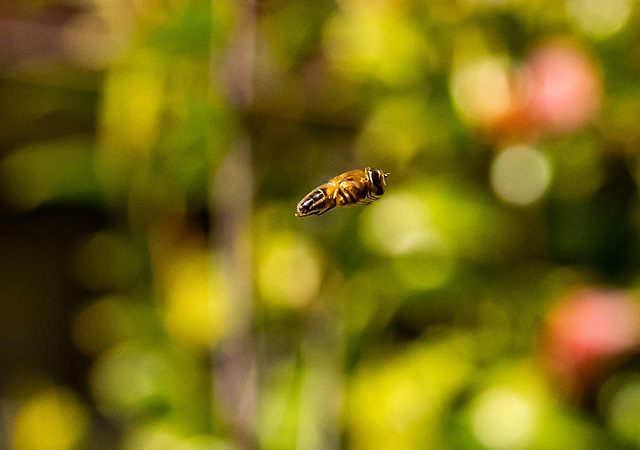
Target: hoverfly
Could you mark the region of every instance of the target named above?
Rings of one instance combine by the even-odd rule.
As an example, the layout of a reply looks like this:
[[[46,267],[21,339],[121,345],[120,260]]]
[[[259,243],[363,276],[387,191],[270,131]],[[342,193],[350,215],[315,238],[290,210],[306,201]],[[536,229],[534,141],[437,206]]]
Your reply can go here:
[[[383,195],[386,184],[386,178],[389,174],[382,171],[367,167],[363,170],[354,170],[346,172],[333,178],[328,182],[319,186],[306,195],[298,204],[295,215],[301,217],[312,215],[322,215],[336,206],[361,205],[367,205]]]

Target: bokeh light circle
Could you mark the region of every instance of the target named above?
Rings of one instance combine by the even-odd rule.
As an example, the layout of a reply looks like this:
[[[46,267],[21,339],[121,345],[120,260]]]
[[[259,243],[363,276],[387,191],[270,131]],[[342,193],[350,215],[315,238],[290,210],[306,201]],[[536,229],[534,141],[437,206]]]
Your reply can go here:
[[[433,228],[431,224],[430,213],[425,203],[419,197],[410,194],[385,195],[385,201],[371,207],[361,216],[361,237],[366,245],[375,252],[387,255],[400,255],[428,248],[441,246],[441,238]]]
[[[505,148],[494,160],[491,167],[490,179],[493,190],[504,202],[520,205],[527,205],[539,200],[548,189],[551,179],[551,168],[547,157],[536,148],[524,145]]]
[[[632,9],[632,4],[631,0],[569,0],[567,3],[567,12],[584,31],[597,37],[606,37],[615,33],[621,29],[629,19]]]
[[[480,443],[490,448],[499,449],[509,449],[520,448],[529,444],[534,432],[536,415],[534,406],[525,398],[519,394],[503,388],[493,388],[483,393],[476,400],[471,413],[471,423],[474,434]]]
[[[462,115],[471,121],[481,123],[492,123],[504,116],[511,109],[512,102],[508,68],[508,64],[504,59],[496,57],[490,57],[464,63],[453,72],[451,83],[451,93],[455,104]]]
[[[281,306],[300,307],[305,305],[317,294],[320,284],[321,274],[320,263],[315,249],[312,244],[303,239],[287,234],[282,234],[269,240],[261,251],[261,257],[257,272],[257,283],[260,294],[267,301],[274,306]]]
[[[15,417],[15,421],[12,448],[19,449],[67,449],[80,448],[83,441],[89,431],[90,419],[88,412],[79,400],[74,392],[66,388],[60,387],[49,387],[34,395],[21,405]]]
[[[549,132],[567,133],[585,126],[597,116],[602,100],[603,89],[597,62],[589,56],[587,50],[577,43],[557,41],[539,47],[526,61],[521,81],[526,88],[527,98],[524,106],[529,119],[540,128]]]

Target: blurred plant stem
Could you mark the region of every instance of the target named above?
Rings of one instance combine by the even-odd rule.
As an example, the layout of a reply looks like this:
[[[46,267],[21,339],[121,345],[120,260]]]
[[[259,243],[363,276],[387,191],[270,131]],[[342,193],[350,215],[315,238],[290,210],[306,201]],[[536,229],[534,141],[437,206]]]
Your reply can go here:
[[[251,157],[253,141],[250,131],[241,130],[212,179],[210,214],[212,218],[211,242],[220,259],[218,266],[229,287],[227,322],[228,337],[212,349],[213,413],[230,428],[232,438],[237,448],[256,448],[255,420],[257,397],[257,357],[252,335],[252,323],[254,314],[252,280],[251,251],[251,214],[253,195],[253,174]],[[253,99],[253,82],[256,30],[256,0],[242,0],[237,6],[241,12],[241,17],[227,44],[224,60],[221,66],[212,52],[211,71],[211,90],[215,89],[214,80],[218,78],[216,72],[222,67],[225,90],[232,105],[239,111],[250,109]]]

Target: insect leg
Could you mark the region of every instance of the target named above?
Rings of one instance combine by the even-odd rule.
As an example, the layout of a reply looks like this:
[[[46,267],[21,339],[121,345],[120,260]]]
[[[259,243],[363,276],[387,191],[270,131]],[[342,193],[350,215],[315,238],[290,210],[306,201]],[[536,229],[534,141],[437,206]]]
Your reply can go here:
[[[358,204],[360,195],[358,186],[355,182],[351,181],[342,181],[339,186],[340,186],[339,192],[340,191],[345,200],[345,205]]]
[[[320,212],[316,212],[315,214],[317,215],[321,215],[324,214],[334,208],[333,204],[332,206],[331,206],[324,210]]]
[[[342,188],[338,188],[335,192],[335,196],[336,204],[340,206],[346,205],[349,204],[349,199],[346,192]]]

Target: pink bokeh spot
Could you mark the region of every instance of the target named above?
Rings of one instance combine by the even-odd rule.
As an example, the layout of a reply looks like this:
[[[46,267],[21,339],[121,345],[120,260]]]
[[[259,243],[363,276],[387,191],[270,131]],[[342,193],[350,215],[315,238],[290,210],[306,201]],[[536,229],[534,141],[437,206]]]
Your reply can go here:
[[[633,301],[623,292],[612,290],[603,290],[585,289],[571,295],[551,312],[549,327],[550,345],[554,354],[573,366],[594,362],[626,352],[640,345],[640,309],[637,303]]]
[[[542,47],[533,53],[526,64],[526,69],[523,73],[527,94],[526,109],[531,117],[532,121],[547,129],[562,132],[572,131],[585,125],[593,118],[599,109],[601,98],[601,88],[600,81],[593,64],[583,52],[572,45],[561,43],[553,43]]]
[[[597,65],[577,43],[561,40],[557,40],[540,46],[524,59],[518,68],[512,68],[509,75],[511,91],[511,107],[502,116],[487,124],[487,136],[492,139],[499,139],[516,136],[537,139],[547,134],[572,132],[590,124],[598,114],[602,98],[602,86],[600,72]]]

